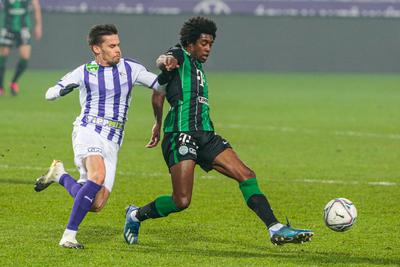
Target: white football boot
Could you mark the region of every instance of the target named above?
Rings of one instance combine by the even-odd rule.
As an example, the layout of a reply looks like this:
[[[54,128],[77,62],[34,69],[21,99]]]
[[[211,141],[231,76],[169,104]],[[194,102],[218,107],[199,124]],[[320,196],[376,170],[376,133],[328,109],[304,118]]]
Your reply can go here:
[[[63,164],[60,160],[53,160],[53,161],[48,170],[47,173],[40,177],[36,180],[34,189],[37,193],[45,189],[54,182],[58,182],[61,176],[66,173]]]
[[[76,239],[76,231],[72,231],[66,230],[63,235],[62,239],[60,240],[59,245],[64,248],[79,249],[84,249],[84,246],[79,243]]]

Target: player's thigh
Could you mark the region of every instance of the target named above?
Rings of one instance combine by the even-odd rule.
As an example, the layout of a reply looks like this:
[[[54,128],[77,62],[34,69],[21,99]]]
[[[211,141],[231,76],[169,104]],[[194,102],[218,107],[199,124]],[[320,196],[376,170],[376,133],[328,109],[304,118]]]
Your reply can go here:
[[[214,160],[213,164],[213,168],[219,172],[240,182],[244,181],[248,179],[253,178],[256,176],[254,172],[242,162],[236,153],[232,148],[228,148],[219,154]]]
[[[75,164],[78,168],[80,173],[80,177],[79,182],[84,182],[89,179],[97,183],[102,184],[104,181],[105,170],[104,155],[105,148],[100,135],[92,130],[79,126],[75,126],[72,135],[72,142],[74,153],[74,158]]]
[[[174,165],[170,168],[171,176],[173,191],[173,196],[174,200],[185,200],[190,202],[192,194],[194,178],[195,160],[184,160]]]
[[[109,192],[111,192],[115,181],[116,170],[118,157],[119,145],[111,141],[107,140],[103,140],[105,149],[103,155],[104,153],[105,173],[105,179],[103,185]]]
[[[228,141],[215,133],[216,132],[200,132],[196,134],[196,140],[198,140],[199,149],[197,150],[197,154],[198,158],[197,162],[201,167],[204,171],[208,172],[214,168],[213,164],[217,156],[222,153],[227,149],[231,147]]]
[[[19,53],[21,58],[26,59],[26,60],[30,58],[31,54],[31,45],[27,44],[23,44],[25,45],[20,45],[19,48]]]
[[[104,159],[102,155],[90,155],[85,158],[84,159],[84,164],[87,171],[87,173],[88,179],[100,185],[104,183],[105,178],[106,170]]]

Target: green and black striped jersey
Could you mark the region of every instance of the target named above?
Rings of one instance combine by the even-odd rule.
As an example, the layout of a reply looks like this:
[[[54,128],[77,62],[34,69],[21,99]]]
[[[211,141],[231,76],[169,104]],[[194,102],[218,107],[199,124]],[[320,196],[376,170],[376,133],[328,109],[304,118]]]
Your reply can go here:
[[[22,28],[29,28],[29,30],[31,26],[30,15],[30,8],[31,0],[2,0],[1,21],[1,27],[6,28],[10,31],[15,32],[20,32]]]
[[[181,46],[177,45],[169,50],[166,54],[175,56],[179,63],[179,68],[170,72],[165,71],[162,75],[168,76],[168,84],[166,90],[166,97],[171,107],[164,121],[164,132],[177,132],[200,131],[214,131],[214,127],[209,115],[208,90],[207,80],[203,70],[202,63],[195,59]]]

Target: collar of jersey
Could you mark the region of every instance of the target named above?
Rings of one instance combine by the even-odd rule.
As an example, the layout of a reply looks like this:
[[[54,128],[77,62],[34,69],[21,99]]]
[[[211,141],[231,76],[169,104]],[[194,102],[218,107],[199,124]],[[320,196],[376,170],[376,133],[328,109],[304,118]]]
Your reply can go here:
[[[187,55],[190,57],[191,55],[183,46],[181,47],[182,49],[186,54]]]
[[[104,66],[99,64],[94,60],[89,64],[95,64],[99,66],[99,68],[113,68],[113,66]],[[122,56],[120,60],[116,65],[114,65],[118,67],[121,63],[122,58],[123,60]]]

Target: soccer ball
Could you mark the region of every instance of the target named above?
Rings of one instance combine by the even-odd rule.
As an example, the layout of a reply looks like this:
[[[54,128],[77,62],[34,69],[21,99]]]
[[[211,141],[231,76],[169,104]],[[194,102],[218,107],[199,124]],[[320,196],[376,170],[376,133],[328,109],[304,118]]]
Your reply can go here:
[[[355,222],[357,217],[357,212],[356,208],[353,203],[349,200],[345,198],[337,198],[332,200],[327,203],[324,209],[324,219],[326,226],[335,231],[341,232],[349,230]]]

